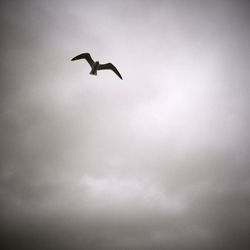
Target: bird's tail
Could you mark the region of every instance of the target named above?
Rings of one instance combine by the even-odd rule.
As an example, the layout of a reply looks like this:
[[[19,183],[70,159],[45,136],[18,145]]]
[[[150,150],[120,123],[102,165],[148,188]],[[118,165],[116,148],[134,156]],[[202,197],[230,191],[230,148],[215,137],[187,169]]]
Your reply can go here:
[[[93,75],[97,75],[97,71],[95,70],[91,70],[89,74]]]

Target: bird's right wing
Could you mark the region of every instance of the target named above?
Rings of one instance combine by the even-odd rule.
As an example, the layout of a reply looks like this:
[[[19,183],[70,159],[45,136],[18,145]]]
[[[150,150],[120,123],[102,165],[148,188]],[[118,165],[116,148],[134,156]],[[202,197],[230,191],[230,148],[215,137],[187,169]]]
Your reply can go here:
[[[109,69],[113,71],[120,79],[123,79],[121,75],[115,66],[111,63],[107,63],[105,64],[100,64],[98,70],[104,70]]]
[[[88,63],[89,63],[91,67],[93,66],[94,62],[89,53],[83,53],[71,59],[71,61],[73,61],[81,59],[86,59]]]

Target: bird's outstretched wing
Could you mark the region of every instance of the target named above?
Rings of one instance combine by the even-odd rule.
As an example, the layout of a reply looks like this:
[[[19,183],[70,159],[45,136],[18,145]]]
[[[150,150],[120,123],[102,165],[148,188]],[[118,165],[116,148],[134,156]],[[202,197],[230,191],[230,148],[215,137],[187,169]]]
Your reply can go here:
[[[93,59],[92,59],[90,54],[88,53],[83,53],[71,59],[71,61],[73,61],[81,59],[86,59],[87,61],[90,65],[92,67],[94,63]]]
[[[108,69],[113,70],[113,72],[117,74],[120,79],[123,79],[121,75],[115,66],[111,63],[108,63],[104,64],[100,64],[98,68],[98,70],[103,70]]]

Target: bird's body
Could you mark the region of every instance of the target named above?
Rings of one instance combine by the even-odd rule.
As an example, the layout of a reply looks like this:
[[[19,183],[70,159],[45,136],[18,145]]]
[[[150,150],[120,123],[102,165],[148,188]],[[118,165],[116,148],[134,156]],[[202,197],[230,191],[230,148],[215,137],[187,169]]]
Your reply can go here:
[[[122,77],[118,70],[116,68],[112,63],[100,64],[99,61],[94,61],[91,57],[89,53],[83,53],[71,59],[71,61],[73,61],[81,59],[86,59],[89,64],[91,67],[90,75],[97,75],[97,71],[100,70],[109,69],[113,71],[121,80],[122,78]]]
[[[99,61],[98,61],[94,62],[94,63],[90,72],[91,75],[97,75],[97,71],[99,67],[100,64]]]

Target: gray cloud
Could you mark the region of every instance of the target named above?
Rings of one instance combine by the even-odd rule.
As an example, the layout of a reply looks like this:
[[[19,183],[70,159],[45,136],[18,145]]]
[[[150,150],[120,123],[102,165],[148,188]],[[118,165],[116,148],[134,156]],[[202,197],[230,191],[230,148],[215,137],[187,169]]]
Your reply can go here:
[[[184,249],[248,249],[249,215],[249,162],[249,92],[248,78],[249,58],[249,3],[245,1],[206,1],[91,1],[51,1],[1,1],[1,158],[0,181],[1,204],[0,233],[5,249]],[[69,62],[72,57],[86,50],[102,62],[112,61],[122,73],[125,80],[121,81],[111,72],[100,72],[96,78],[89,75],[90,67],[84,62]]]

